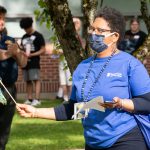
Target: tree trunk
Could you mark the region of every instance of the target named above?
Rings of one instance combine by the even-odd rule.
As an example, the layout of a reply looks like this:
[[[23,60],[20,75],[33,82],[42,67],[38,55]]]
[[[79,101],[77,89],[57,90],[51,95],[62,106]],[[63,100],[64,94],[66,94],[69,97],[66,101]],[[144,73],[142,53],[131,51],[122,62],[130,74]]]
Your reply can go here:
[[[73,72],[77,66],[83,59],[81,55],[82,48],[81,44],[76,35],[76,33],[73,21],[72,20],[72,15],[68,6],[68,4],[67,0],[47,0],[45,1],[48,9],[51,20],[56,31],[57,36],[64,53],[64,55],[66,59],[71,72],[72,74]]]
[[[141,4],[141,11],[142,17],[146,25],[148,32],[149,33],[147,38],[141,47],[133,53],[133,55],[143,62],[144,59],[148,56],[150,56],[150,18],[148,10],[148,6],[146,5],[148,5],[147,0],[140,0]]]
[[[93,53],[94,52],[90,50],[88,40],[88,36],[87,29],[93,21],[94,19],[95,14],[97,9],[98,1],[96,0],[83,0],[82,6],[83,10],[84,18],[83,23],[84,33],[84,37],[86,41],[85,52],[86,50],[86,57],[88,57],[92,55]]]
[[[140,0],[141,4],[141,11],[142,17],[146,25],[148,32],[149,34],[150,32],[150,18],[148,10],[148,5],[147,0]]]
[[[141,61],[143,62],[146,57],[149,56],[150,56],[150,33],[147,38],[141,47],[136,51],[135,51],[133,55]]]

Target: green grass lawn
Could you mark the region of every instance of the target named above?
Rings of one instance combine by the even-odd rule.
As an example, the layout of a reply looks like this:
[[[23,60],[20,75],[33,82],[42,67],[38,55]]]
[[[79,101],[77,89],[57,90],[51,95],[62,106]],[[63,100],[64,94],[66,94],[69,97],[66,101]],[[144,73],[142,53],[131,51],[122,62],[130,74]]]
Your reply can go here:
[[[84,146],[83,129],[80,121],[75,121],[59,122],[41,119],[30,119],[22,118],[16,114],[15,115],[13,120],[12,127],[10,137],[7,146],[6,150],[53,150],[68,149],[83,148]],[[52,101],[43,101],[41,107],[50,107],[55,106],[60,103],[60,101],[54,100]]]

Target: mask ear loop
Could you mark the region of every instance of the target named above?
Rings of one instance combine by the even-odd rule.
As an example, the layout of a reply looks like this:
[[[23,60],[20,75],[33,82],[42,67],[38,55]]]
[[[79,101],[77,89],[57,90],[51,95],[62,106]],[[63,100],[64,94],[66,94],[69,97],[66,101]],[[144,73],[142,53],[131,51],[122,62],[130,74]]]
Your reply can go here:
[[[105,38],[110,36],[116,33],[114,32],[112,33],[110,33],[106,35],[105,34]]]
[[[13,101],[17,106],[17,102],[16,101],[12,96],[3,83],[1,77],[0,79],[0,83],[4,88]]]
[[[110,33],[105,36],[105,38],[111,36],[115,34],[115,32],[111,33]],[[112,45],[114,42],[112,42],[108,44],[108,47]]]

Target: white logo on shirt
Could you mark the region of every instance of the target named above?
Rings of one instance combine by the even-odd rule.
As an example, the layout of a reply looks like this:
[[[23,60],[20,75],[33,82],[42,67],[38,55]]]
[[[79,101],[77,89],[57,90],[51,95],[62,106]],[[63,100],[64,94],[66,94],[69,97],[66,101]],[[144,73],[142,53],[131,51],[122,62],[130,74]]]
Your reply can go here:
[[[30,51],[35,51],[34,41],[36,37],[33,35],[30,37],[24,38],[22,42],[25,49],[27,49],[27,48],[30,44]]]
[[[134,38],[135,39],[139,39],[141,37],[139,35],[135,35]]]
[[[107,73],[107,77],[122,77],[122,73]]]

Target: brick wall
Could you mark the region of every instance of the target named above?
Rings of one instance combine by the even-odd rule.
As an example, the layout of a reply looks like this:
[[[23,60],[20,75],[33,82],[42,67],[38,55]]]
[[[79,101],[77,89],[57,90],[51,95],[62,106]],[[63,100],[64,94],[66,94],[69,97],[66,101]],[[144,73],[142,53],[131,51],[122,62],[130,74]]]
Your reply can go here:
[[[41,78],[41,92],[43,95],[47,93],[56,93],[58,89],[59,85],[59,81],[58,66],[58,59],[55,59],[51,58],[49,53],[47,53],[41,56],[41,76],[40,74]],[[16,82],[18,94],[25,94],[26,92],[26,85],[23,79],[22,73],[22,69],[19,68],[19,74],[18,78],[17,83]],[[46,98],[45,96],[44,98]],[[22,99],[22,96],[21,97]]]
[[[58,66],[58,59],[54,59],[49,56],[51,56],[51,52],[47,52],[47,53],[41,56],[41,93],[44,95],[43,98],[54,98],[58,90],[59,85],[59,81]],[[16,83],[17,87],[18,94],[25,94],[26,92],[26,86],[22,76],[22,71],[19,67],[19,74],[17,84]],[[150,57],[147,58],[147,63],[146,67],[149,73],[150,73]],[[23,95],[24,96],[18,96],[22,98],[25,96]],[[53,95],[50,94],[54,93],[53,94]],[[51,49],[50,47],[49,50]],[[49,96],[51,97],[48,97]]]

